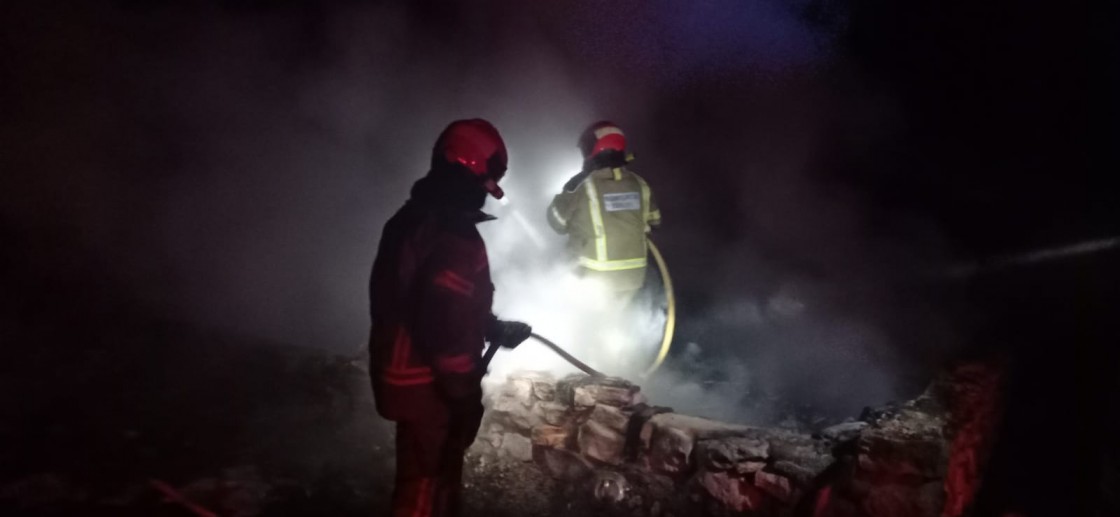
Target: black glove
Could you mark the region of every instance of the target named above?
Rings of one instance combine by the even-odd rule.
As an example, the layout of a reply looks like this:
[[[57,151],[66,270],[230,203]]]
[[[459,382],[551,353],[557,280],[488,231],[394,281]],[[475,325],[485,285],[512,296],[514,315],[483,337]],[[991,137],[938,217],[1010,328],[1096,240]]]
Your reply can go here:
[[[521,343],[530,337],[532,329],[529,325],[522,322],[512,321],[505,321],[494,319],[489,326],[486,338],[491,344],[510,349],[516,348]]]

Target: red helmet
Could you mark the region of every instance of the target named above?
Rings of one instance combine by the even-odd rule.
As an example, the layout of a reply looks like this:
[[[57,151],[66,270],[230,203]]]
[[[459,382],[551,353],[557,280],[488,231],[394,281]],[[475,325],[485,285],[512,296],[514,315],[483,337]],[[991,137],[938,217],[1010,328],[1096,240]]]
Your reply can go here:
[[[625,153],[626,145],[626,139],[621,129],[613,123],[608,121],[600,121],[593,124],[584,131],[580,138],[578,145],[585,159],[590,159],[605,151],[616,151],[621,154]]]
[[[433,162],[440,160],[447,163],[460,165],[477,178],[488,193],[500,200],[505,194],[497,184],[504,176],[507,166],[507,152],[501,136],[493,125],[483,119],[456,120],[446,127],[437,140],[433,153]]]

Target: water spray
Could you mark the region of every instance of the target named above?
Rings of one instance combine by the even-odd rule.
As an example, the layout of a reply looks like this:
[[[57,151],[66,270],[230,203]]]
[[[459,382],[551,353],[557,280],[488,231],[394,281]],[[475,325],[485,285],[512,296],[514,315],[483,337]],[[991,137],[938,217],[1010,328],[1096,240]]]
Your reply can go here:
[[[499,204],[504,207],[508,207],[508,210],[513,219],[522,229],[538,248],[543,250],[545,247],[545,243],[544,239],[536,229],[532,227],[524,216],[517,208],[510,206],[510,202],[508,196],[499,200]]]

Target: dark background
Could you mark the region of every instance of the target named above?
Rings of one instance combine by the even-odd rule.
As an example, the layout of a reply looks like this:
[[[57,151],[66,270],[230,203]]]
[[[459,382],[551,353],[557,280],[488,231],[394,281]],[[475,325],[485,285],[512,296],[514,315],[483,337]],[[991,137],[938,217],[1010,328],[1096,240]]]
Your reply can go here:
[[[1081,502],[1101,500],[1100,475],[1116,476],[1107,423],[1115,413],[1117,251],[951,279],[929,274],[957,264],[1120,235],[1115,181],[1117,42],[1114,12],[1092,12],[1080,3],[835,1],[768,2],[573,2],[531,6],[506,1],[477,6],[453,2],[33,2],[0,5],[0,208],[3,377],[38,376],[43,393],[86,367],[60,368],[62,358],[92,349],[125,350],[103,366],[131,361],[147,373],[181,341],[285,343],[347,351],[364,338],[365,280],[380,225],[420,174],[433,137],[448,119],[479,115],[493,119],[510,141],[514,175],[594,118],[616,118],[632,137],[644,176],[657,188],[667,225],[658,239],[673,267],[682,302],[682,333],[711,340],[713,357],[736,357],[737,327],[709,323],[710,315],[742,295],[765,299],[796,278],[829,313],[875,324],[889,339],[870,355],[899,372],[890,392],[911,396],[937,367],[953,358],[1005,353],[1013,366],[1008,418],[984,501],[992,508],[1022,507],[1028,515],[1061,514],[1074,494]],[[39,393],[14,406],[4,430],[19,436],[19,421],[65,420],[75,402]],[[751,352],[772,362],[776,389],[805,383],[781,366],[788,348]],[[119,393],[145,389],[143,378],[116,388]]]

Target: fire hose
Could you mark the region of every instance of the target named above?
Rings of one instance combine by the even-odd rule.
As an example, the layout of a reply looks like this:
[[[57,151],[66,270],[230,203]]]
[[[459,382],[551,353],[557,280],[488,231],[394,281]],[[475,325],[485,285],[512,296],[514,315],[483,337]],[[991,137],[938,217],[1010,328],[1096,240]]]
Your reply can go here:
[[[573,356],[551,341],[535,333],[531,333],[530,336],[546,346],[577,368],[593,377],[605,377],[605,375],[597,371]]]
[[[593,377],[607,377],[588,365],[572,355],[550,340],[535,333],[531,333],[529,336],[549,348],[572,365],[584,372]],[[484,353],[482,361],[483,368],[489,365],[497,350],[502,347],[495,344],[491,344]]]
[[[676,309],[676,303],[671,278],[664,258],[655,244],[647,235],[647,243],[650,251],[658,268],[665,294],[667,310],[662,339],[656,358],[641,376],[645,379],[657,371],[667,357],[670,350],[675,329]],[[544,249],[544,241],[537,232],[515,208],[510,208],[510,212],[515,220],[539,249]],[[532,335],[539,341],[555,351],[574,366],[592,375],[596,375],[592,369],[569,354],[553,343],[538,335]],[[483,366],[488,365],[497,349],[492,347],[484,353]],[[509,205],[509,197],[501,199],[500,203],[504,206]],[[632,153],[626,157],[628,162],[634,159]]]
[[[650,250],[658,266],[665,292],[667,307],[667,313],[662,340],[656,359],[647,370],[643,373],[643,377],[647,377],[656,371],[664,361],[667,356],[671,346],[675,325],[675,298],[670,275],[663,257],[652,241],[648,241]],[[536,333],[531,333],[530,337],[544,345],[578,369],[594,377],[604,377],[606,376],[578,359],[550,340]],[[489,365],[500,346],[491,344],[484,353],[482,361],[483,368]]]
[[[643,377],[647,377],[653,374],[661,365],[667,356],[670,349],[675,328],[676,311],[675,304],[675,297],[671,278],[665,260],[652,240],[647,239],[650,251],[657,264],[661,277],[666,299],[667,307],[666,321],[664,327],[662,341],[657,357],[650,367],[644,372]]]

